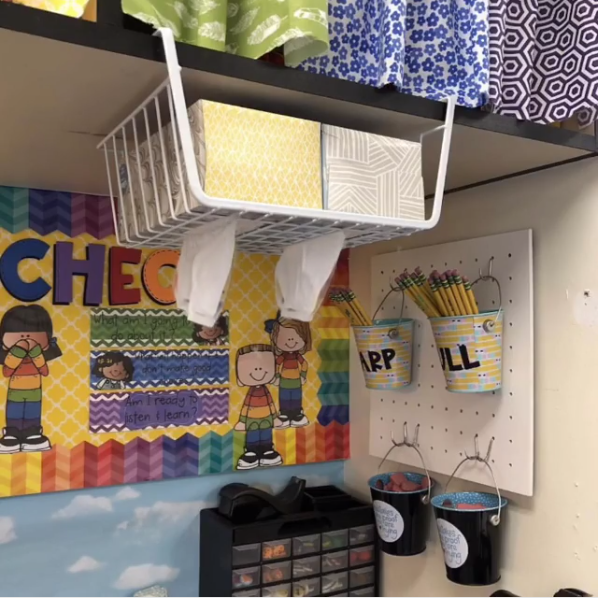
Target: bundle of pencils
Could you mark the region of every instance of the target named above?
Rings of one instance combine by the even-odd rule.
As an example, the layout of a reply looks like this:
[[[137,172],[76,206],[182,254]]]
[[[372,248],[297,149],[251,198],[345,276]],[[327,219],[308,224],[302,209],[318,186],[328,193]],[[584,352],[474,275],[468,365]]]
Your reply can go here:
[[[448,270],[442,274],[435,270],[431,274],[427,279],[419,267],[412,274],[406,270],[394,280],[398,285],[429,318],[451,316],[470,315],[479,313],[477,302],[473,293],[472,287],[467,277],[461,276],[457,270]]]
[[[372,326],[372,320],[367,314],[356,295],[350,288],[342,287],[332,287],[329,292],[329,298],[336,306],[349,320],[352,326]]]

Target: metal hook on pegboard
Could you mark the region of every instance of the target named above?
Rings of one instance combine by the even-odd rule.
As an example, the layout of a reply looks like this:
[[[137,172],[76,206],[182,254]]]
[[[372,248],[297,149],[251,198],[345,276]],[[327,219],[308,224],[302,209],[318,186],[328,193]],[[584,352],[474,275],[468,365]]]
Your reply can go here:
[[[449,478],[445,488],[445,493],[448,493],[448,487],[460,468],[468,461],[476,461],[484,464],[489,471],[498,497],[498,513],[490,518],[491,525],[498,526],[500,522],[502,500],[499,488],[492,468],[490,464],[490,458],[495,438],[493,436],[489,442],[485,457],[481,457],[479,450],[478,434],[476,433],[474,437],[474,455],[468,455],[465,451],[465,456],[457,465]]]
[[[400,310],[399,322],[403,321],[403,315],[405,303],[405,295],[404,290],[398,287],[394,287],[392,283],[392,279],[389,279],[389,283],[390,289],[384,297],[376,309],[372,318],[372,321],[375,321],[376,316],[390,295],[394,292],[402,292],[401,312]],[[387,335],[392,339],[396,339],[400,337],[399,327],[392,329]]]
[[[394,432],[391,431],[391,446],[383,458],[378,467],[378,471],[387,459],[393,450],[404,446],[413,449],[418,454],[427,478],[428,484],[428,490],[427,494],[421,498],[423,504],[427,504],[430,502],[431,494],[431,479],[422,453],[419,448],[418,435],[419,437],[420,424],[418,423],[415,428],[413,439],[409,442],[408,427],[408,423],[405,421],[403,425],[403,440],[397,443],[394,438]]]
[[[483,274],[482,269],[478,268],[478,277],[471,284],[472,287],[479,282],[492,282],[496,285],[498,289],[499,307],[496,313],[494,320],[490,319],[484,321],[483,327],[486,332],[492,332],[500,316],[502,309],[502,292],[499,280],[492,275],[493,263],[495,259],[493,255],[488,262],[487,274]]]

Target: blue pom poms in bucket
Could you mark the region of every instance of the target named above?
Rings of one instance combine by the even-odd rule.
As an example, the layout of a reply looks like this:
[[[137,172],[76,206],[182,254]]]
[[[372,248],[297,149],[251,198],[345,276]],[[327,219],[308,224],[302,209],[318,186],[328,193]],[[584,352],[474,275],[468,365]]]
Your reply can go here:
[[[473,586],[492,585],[500,580],[500,558],[504,510],[508,504],[507,500],[494,494],[478,492],[456,492],[435,496],[432,500],[438,530],[445,560],[447,578],[454,583]]]
[[[379,540],[382,551],[388,554],[398,556],[412,556],[422,553],[425,549],[429,534],[430,512],[429,496],[431,489],[436,483],[431,479],[429,488],[427,475],[413,472],[404,472],[399,474],[395,473],[380,474],[372,477],[369,482]],[[392,483],[393,477],[406,481],[400,486]],[[396,489],[385,489],[391,487]]]

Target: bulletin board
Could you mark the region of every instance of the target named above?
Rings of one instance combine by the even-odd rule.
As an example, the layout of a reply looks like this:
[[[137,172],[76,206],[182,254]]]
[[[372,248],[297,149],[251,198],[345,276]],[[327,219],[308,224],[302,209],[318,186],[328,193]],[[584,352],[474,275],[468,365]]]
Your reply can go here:
[[[0,187],[0,322],[2,375],[0,379],[0,497],[217,473],[272,465],[288,465],[344,459],[349,457],[349,326],[333,305],[324,304],[309,327],[310,342],[300,344],[306,351],[290,354],[276,346],[273,330],[288,326],[277,314],[274,286],[275,256],[237,254],[224,310],[215,327],[205,330],[190,323],[173,304],[172,284],[178,252],[169,250],[142,250],[118,247],[114,240],[109,198]],[[276,457],[252,459],[241,413],[249,397],[248,387],[237,383],[236,357],[256,350],[273,350],[277,366],[299,363],[301,371],[292,393],[294,411],[257,435],[259,442],[269,441]],[[278,416],[286,396],[278,380],[264,386]],[[348,284],[348,265],[345,257],[339,263],[333,284]]]

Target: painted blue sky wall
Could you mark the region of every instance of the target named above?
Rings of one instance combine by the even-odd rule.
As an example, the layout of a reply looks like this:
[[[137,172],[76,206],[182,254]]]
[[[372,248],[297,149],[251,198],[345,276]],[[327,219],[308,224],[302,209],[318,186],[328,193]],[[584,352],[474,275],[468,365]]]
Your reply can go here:
[[[261,469],[253,472],[180,479],[142,484],[4,499],[0,500],[0,596],[130,596],[136,591],[156,583],[166,586],[170,596],[197,596],[199,581],[199,509],[216,504],[219,487],[235,481],[278,490],[294,475],[306,478],[310,486],[330,483],[342,485],[343,462],[283,468]]]

